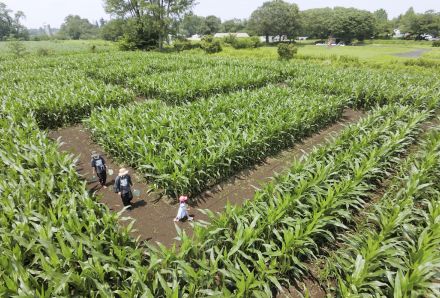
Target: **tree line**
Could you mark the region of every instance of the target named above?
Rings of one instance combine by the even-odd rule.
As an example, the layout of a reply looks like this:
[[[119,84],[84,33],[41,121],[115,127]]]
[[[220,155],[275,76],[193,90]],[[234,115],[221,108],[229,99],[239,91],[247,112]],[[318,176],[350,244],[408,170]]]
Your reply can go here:
[[[105,10],[111,17],[110,21],[102,20],[93,24],[89,20],[73,15],[67,16],[55,38],[76,39],[101,38],[108,40],[119,41],[128,49],[139,49],[162,48],[170,36],[177,37],[189,37],[196,34],[201,35],[210,35],[220,32],[245,32],[253,36],[266,36],[267,41],[272,36],[285,36],[291,39],[300,36],[323,39],[332,37],[349,42],[355,39],[360,41],[372,38],[390,38],[398,27],[406,39],[423,39],[425,35],[440,36],[440,13],[430,10],[423,13],[416,13],[412,7],[396,18],[390,19],[384,8],[371,12],[354,8],[337,7],[333,8],[319,8],[300,11],[296,4],[280,0],[267,1],[253,12],[248,19],[235,19],[223,21],[218,17],[213,15],[205,17],[194,15],[191,11],[196,4],[195,0],[103,0]],[[0,39],[11,37],[26,39],[29,35],[26,29],[19,21],[25,16],[22,12],[13,13],[7,9],[6,5],[0,2]]]

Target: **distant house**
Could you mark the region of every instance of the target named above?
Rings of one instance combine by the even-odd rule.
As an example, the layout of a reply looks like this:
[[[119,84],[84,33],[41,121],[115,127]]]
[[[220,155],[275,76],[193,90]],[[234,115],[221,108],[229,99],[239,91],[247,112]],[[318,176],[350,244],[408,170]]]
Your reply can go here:
[[[393,33],[394,31],[393,38],[402,38],[406,35],[402,33],[401,33],[400,29],[395,29],[394,28]]]
[[[246,38],[250,37],[249,34],[245,33],[241,33],[237,32],[239,33],[217,33],[213,36],[216,38],[222,38],[230,36],[228,35],[233,35],[238,38]]]
[[[201,40],[201,36],[197,34],[193,35],[191,37],[187,38],[187,40],[192,41],[199,41]]]
[[[281,36],[269,36],[269,40],[268,38],[269,43],[273,43],[283,41],[287,41],[289,40],[287,36],[285,35]],[[260,41],[262,42],[266,42],[266,36],[260,36]]]
[[[302,37],[298,37],[297,40],[302,41],[304,41],[308,39],[308,37],[306,36]]]

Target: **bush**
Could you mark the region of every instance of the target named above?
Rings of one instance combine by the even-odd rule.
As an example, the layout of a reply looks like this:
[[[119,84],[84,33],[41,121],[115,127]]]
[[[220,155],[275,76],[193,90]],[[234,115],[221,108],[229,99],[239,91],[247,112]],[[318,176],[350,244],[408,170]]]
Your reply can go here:
[[[134,41],[126,36],[125,36],[118,41],[118,46],[121,51],[133,51],[137,49],[138,47],[135,41]]]
[[[21,41],[17,39],[11,38],[13,39],[9,39],[9,41],[8,46],[9,50],[15,58],[19,58],[23,57],[27,54],[26,47],[23,41]]]
[[[261,44],[259,37],[250,37],[248,38],[237,38],[232,42],[232,46],[236,49],[252,48],[256,48],[262,45]]]
[[[202,38],[201,47],[206,53],[211,54],[221,52],[222,50],[221,44],[219,40],[215,40],[213,36],[212,35],[208,35]]]
[[[229,34],[229,35],[223,38],[224,43],[226,43],[232,45],[233,45],[233,44],[237,39],[236,35],[234,34]]]
[[[440,40],[436,41],[433,41],[432,46],[435,47],[440,47]]]
[[[419,58],[415,59],[409,59],[404,61],[404,65],[409,66],[417,66],[427,68],[440,68],[440,61],[438,61],[431,59],[422,58]]]
[[[191,42],[185,39],[178,39],[173,42],[173,48],[178,52],[180,52],[186,50],[190,50],[192,49],[192,45]]]
[[[297,52],[298,50],[293,44],[279,43],[277,52],[278,50],[279,59],[282,60],[291,60]]]
[[[40,56],[49,56],[51,53],[50,49],[46,48],[38,48],[36,52],[37,55]]]

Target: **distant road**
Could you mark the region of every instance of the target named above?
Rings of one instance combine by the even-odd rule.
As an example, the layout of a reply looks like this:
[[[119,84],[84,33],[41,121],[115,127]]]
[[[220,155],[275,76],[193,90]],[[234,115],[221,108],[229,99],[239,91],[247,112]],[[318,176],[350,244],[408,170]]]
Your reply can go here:
[[[403,53],[401,53],[396,54],[393,56],[408,58],[418,58],[423,54],[426,52],[431,51],[428,49],[420,49],[409,52]]]

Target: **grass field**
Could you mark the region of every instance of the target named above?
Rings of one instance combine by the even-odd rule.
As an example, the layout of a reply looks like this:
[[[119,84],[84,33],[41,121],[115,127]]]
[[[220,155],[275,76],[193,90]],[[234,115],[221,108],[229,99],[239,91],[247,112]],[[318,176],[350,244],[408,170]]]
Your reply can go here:
[[[440,50],[429,45],[416,43],[412,44],[368,44],[361,46],[347,46],[343,47],[337,46],[332,47],[309,45],[299,45],[298,50],[298,56],[332,60],[340,56],[353,57],[358,59],[362,62],[367,62],[375,64],[386,63],[395,63],[404,60],[408,58],[396,56],[398,54],[410,53],[422,49],[428,52],[422,53],[423,57],[437,59],[440,55]],[[277,47],[263,47],[255,49],[246,49],[236,50],[230,47],[225,47],[223,51],[216,55],[225,57],[228,56],[240,58],[250,57],[260,59],[278,59]]]
[[[47,51],[49,55],[58,55],[73,54],[91,52],[94,45],[96,47],[94,51],[99,52],[116,51],[117,47],[114,43],[101,40],[53,40],[51,41],[28,41],[22,42],[25,48],[28,55],[35,56],[33,55],[38,55],[38,51],[43,49]],[[9,42],[0,42],[0,58],[11,58],[10,50],[8,47]]]
[[[42,47],[50,47],[54,53],[46,58],[31,54],[19,59],[10,57],[3,42],[0,47],[0,135],[0,297],[271,297],[290,294],[319,297],[439,297],[440,261],[440,117],[440,73],[430,63],[438,58],[438,50],[416,42],[371,44],[363,46],[330,48],[308,45],[299,47],[299,58],[287,63],[277,60],[276,48],[266,47],[250,50],[235,50],[228,48],[218,55],[207,55],[198,51],[182,53],[120,52],[110,43],[94,41],[25,43],[32,54]],[[122,210],[120,198],[111,188],[100,188],[90,168],[90,152],[98,150],[114,169],[129,165],[136,188],[145,191],[135,201],[134,211]],[[196,221],[174,223],[175,203],[180,195],[189,195],[191,206],[207,208],[194,212]],[[424,59],[394,56],[412,52],[425,48]],[[243,197],[242,189],[252,189],[251,196]],[[360,116],[344,120],[347,111]],[[110,187],[116,176],[108,171]],[[90,47],[95,44],[99,49],[92,53]],[[251,175],[260,179],[257,187]],[[168,246],[155,242],[163,238]]]

